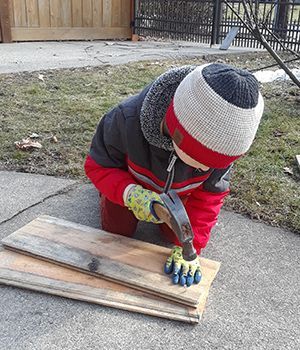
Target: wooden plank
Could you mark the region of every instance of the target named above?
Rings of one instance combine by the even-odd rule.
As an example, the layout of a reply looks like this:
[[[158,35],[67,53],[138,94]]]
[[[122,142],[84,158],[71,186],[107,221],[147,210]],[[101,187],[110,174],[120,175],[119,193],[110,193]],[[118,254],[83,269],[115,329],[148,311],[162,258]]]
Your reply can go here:
[[[29,27],[39,27],[39,15],[38,4],[37,0],[26,0],[27,21]]]
[[[110,233],[49,216],[43,215],[36,219],[2,240],[3,245],[9,249],[13,249],[87,273],[120,283],[136,289],[190,306],[197,307],[202,294],[205,290],[205,280],[200,283],[189,288],[182,288],[177,285],[172,284],[171,279],[163,273],[163,265],[170,252],[170,249],[151,244]]]
[[[93,15],[92,0],[85,0],[83,3],[82,9],[83,15],[83,27],[92,27],[93,23]]]
[[[62,267],[24,255],[9,251],[0,249],[0,283],[47,293],[73,299],[91,302],[98,304],[159,317],[191,323],[198,323],[203,313],[210,286],[217,273],[218,264],[212,265],[213,269],[204,267],[203,272],[204,276],[208,280],[206,293],[203,293],[198,308],[196,309],[165,300],[131,288],[96,277],[90,276],[86,274]]]
[[[111,0],[103,0],[103,26],[106,27],[111,27],[112,21],[112,4]]]
[[[9,9],[10,15],[11,27],[14,27],[15,26],[14,17],[14,13],[13,0],[11,1],[9,1]]]
[[[12,28],[12,40],[15,41],[54,40],[86,40],[109,39],[131,39],[131,32],[130,28],[118,27],[120,28],[104,28],[106,27],[98,28],[81,28],[77,27],[73,28],[62,28],[64,27],[56,28]]]
[[[131,19],[131,0],[122,0],[121,3],[121,21],[120,25],[126,27],[130,27]]]
[[[93,0],[93,27],[102,27],[103,25],[103,10],[102,5],[103,7],[102,0]]]
[[[121,0],[112,0],[111,10],[111,14],[112,18],[111,19],[111,23],[112,27],[118,26],[117,27],[121,25]]]
[[[14,19],[15,27],[27,27],[27,19],[26,8],[26,4],[24,0],[13,0],[14,15]]]
[[[61,5],[60,0],[50,0],[50,23],[51,27],[60,27],[62,26],[61,15]]]
[[[64,0],[62,1],[61,2],[61,25],[64,27],[71,27],[72,25],[72,10],[71,5],[72,7],[71,0]]]
[[[38,0],[39,16],[40,27],[50,27],[50,0]]]
[[[1,40],[2,42],[7,43],[12,41],[11,34],[11,30],[10,13],[10,9],[8,0],[0,0],[0,24]]]
[[[72,0],[72,27],[82,27],[82,0]]]

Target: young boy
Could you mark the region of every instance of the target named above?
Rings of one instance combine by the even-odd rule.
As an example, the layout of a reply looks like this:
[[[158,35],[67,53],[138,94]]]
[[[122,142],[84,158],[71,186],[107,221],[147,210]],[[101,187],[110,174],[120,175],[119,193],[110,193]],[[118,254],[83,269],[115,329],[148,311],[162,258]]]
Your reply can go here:
[[[102,228],[107,231],[132,237],[139,219],[160,224],[162,230],[169,240],[175,244],[170,256],[165,265],[165,273],[172,273],[173,282],[189,286],[200,281],[201,274],[198,256],[193,262],[187,262],[183,259],[180,244],[170,229],[159,221],[152,204],[161,201],[159,195],[166,188],[173,188],[182,199],[193,228],[194,236],[193,243],[198,255],[208,242],[211,229],[215,224],[225,196],[229,193],[229,173],[232,163],[248,150],[255,136],[263,111],[264,105],[257,80],[251,73],[227,65],[214,63],[198,66],[185,66],[173,69],[163,74],[136,96],[130,97],[107,113],[98,124],[85,165],[86,174],[101,194],[101,212]]]

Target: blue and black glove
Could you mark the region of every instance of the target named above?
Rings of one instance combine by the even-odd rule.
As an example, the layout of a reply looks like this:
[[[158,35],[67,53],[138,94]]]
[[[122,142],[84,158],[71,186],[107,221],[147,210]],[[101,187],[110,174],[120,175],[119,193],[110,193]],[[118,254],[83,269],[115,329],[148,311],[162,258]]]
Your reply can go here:
[[[167,260],[165,264],[164,270],[166,274],[172,274],[172,280],[174,284],[179,284],[183,286],[185,285],[188,287],[193,284],[198,284],[200,281],[202,276],[200,268],[200,261],[198,256],[192,261],[187,261],[183,259],[182,251],[182,247],[176,246],[172,249],[171,256]]]

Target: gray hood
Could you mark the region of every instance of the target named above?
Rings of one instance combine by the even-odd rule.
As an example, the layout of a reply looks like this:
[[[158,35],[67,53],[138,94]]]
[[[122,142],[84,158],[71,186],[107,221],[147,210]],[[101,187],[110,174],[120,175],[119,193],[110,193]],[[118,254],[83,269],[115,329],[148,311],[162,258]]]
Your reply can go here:
[[[170,138],[161,134],[160,127],[161,122],[164,117],[179,84],[188,74],[196,68],[196,66],[192,66],[183,66],[178,68],[174,68],[164,73],[155,80],[146,95],[142,105],[140,116],[141,128],[145,138],[152,145],[163,149],[169,151],[173,150],[172,142]]]

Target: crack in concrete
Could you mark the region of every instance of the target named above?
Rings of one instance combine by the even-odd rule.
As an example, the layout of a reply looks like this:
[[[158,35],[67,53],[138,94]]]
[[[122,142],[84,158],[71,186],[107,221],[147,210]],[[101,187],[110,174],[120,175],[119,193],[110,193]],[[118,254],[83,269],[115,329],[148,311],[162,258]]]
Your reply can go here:
[[[59,195],[68,193],[73,190],[75,189],[75,187],[79,185],[79,182],[76,182],[76,183],[68,185],[63,189],[51,194],[37,202],[21,210],[20,210],[15,214],[14,214],[10,217],[0,222],[0,226],[1,225],[13,219],[19,215],[20,214],[31,208],[32,208],[44,202],[49,199]]]

